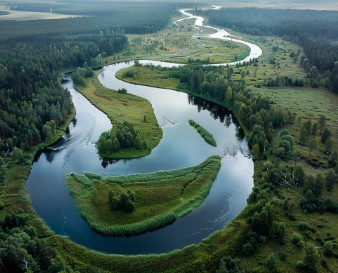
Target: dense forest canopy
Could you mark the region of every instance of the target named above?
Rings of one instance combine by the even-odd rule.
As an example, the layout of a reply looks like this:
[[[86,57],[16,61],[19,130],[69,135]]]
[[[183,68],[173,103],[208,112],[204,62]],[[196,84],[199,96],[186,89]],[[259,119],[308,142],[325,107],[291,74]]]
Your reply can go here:
[[[91,2],[84,3],[80,3],[54,4],[47,3],[31,4],[19,4],[15,5],[15,10],[25,11],[44,12],[62,13],[66,14],[79,15],[84,17],[62,19],[64,20],[45,20],[17,22],[15,21],[5,21],[1,22],[0,35],[1,38],[17,35],[22,35],[23,31],[30,34],[45,33],[65,33],[72,34],[100,32],[108,33],[119,29],[126,33],[135,34],[150,33],[158,31],[164,28],[168,23],[172,17],[183,4],[179,3],[138,2],[95,2],[95,5]]]
[[[315,66],[321,74],[321,80],[325,86],[338,94],[338,46],[337,42],[338,32],[338,12],[332,11],[299,10],[271,9],[245,8],[229,8],[218,10],[199,11],[199,13],[208,17],[211,24],[227,27],[233,30],[255,35],[277,35],[301,45],[303,48],[306,56],[303,61],[302,64],[306,72],[309,73],[312,66]]]

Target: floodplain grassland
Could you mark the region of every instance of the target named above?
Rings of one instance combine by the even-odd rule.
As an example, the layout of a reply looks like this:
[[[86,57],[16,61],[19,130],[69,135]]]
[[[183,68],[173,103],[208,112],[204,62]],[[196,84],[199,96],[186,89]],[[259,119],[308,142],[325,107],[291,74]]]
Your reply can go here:
[[[331,129],[333,135],[332,137],[332,141],[335,147],[338,148],[338,113],[336,110],[336,106],[338,103],[338,97],[327,90],[323,88],[317,88],[305,87],[301,88],[281,87],[263,87],[259,88],[253,88],[254,91],[267,97],[273,102],[289,110],[296,115],[297,119],[300,118],[300,121],[311,120],[315,123],[321,115],[325,116],[326,123]],[[300,131],[299,122],[295,122],[293,126],[291,126],[295,137],[299,137]]]
[[[127,67],[120,70],[115,73],[116,77],[121,80],[129,82],[134,84],[138,84],[162,88],[176,90],[177,86],[180,82],[180,80],[175,78],[169,77],[168,70],[154,69],[147,67],[141,66],[137,67],[133,66],[131,67]],[[128,77],[127,72],[132,74],[132,77]]]
[[[80,175],[72,173],[67,176],[67,184],[70,191],[76,202],[79,211],[93,229],[105,234],[123,236],[137,234],[159,228],[169,224],[192,211],[201,204],[208,194],[212,184],[216,177],[221,165],[221,158],[218,156],[212,156],[197,166],[181,169],[151,173],[112,177],[103,177],[99,175],[90,173]],[[136,196],[134,204],[135,208],[133,212],[128,212],[121,210],[112,210],[109,201],[109,191],[117,195],[128,192],[129,191],[134,192]]]
[[[286,77],[284,76],[302,79],[306,77],[306,74],[300,66],[299,61],[300,57],[295,60],[295,58],[290,57],[290,52],[297,52],[299,57],[303,54],[301,47],[274,36],[259,37],[233,32],[230,29],[230,33],[240,37],[245,40],[251,41],[261,47],[263,51],[263,55],[259,58],[258,62],[253,65],[238,66],[233,66],[232,69],[231,79],[235,82],[243,81],[249,87],[262,86],[268,81],[276,78],[277,76],[281,78]],[[168,69],[156,69],[149,67],[140,66],[138,67],[133,67],[125,68],[117,72],[116,75],[119,79],[132,83],[171,89],[178,90],[179,79],[170,77]],[[126,72],[132,71],[134,77],[126,77]],[[167,59],[164,55],[161,59]]]
[[[107,62],[110,62],[134,59],[148,59],[162,61],[166,61],[186,64],[190,62],[217,63],[231,62],[242,59],[249,55],[250,49],[245,45],[231,41],[223,41],[216,39],[198,38],[192,36],[195,34],[206,34],[212,32],[207,27],[197,31],[190,26],[186,27],[182,27],[190,20],[179,21],[179,26],[172,24],[162,31],[150,34],[142,35],[134,34],[128,35],[129,45],[128,49],[124,52],[108,58]]]
[[[132,124],[133,124],[134,128],[138,130],[142,138],[147,140],[148,147],[145,149],[139,149],[133,148],[123,149],[111,155],[111,158],[122,159],[140,157],[150,153],[153,148],[158,145],[162,137],[163,132],[159,126],[151,104],[148,100],[131,94],[122,94],[102,86],[98,79],[98,72],[96,72],[94,76],[91,78],[86,79],[86,87],[76,86],[76,87],[91,103],[106,114],[113,124],[116,122],[123,123],[123,121],[127,121]],[[146,123],[144,118],[144,117],[146,117]]]

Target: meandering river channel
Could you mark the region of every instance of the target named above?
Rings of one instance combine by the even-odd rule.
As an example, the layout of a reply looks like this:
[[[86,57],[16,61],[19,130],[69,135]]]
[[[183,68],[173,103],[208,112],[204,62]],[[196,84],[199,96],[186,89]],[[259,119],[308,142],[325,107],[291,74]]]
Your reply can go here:
[[[38,155],[27,180],[27,188],[34,208],[38,214],[55,233],[68,236],[73,241],[89,248],[108,253],[133,254],[163,253],[195,243],[199,243],[211,234],[223,227],[245,207],[247,198],[253,186],[253,163],[247,143],[239,127],[230,112],[223,108],[186,94],[169,90],[129,84],[115,78],[115,71],[133,64],[131,63],[121,63],[105,67],[98,80],[105,86],[113,89],[126,88],[128,92],[144,97],[151,102],[158,121],[163,130],[163,137],[158,146],[154,148],[151,154],[143,158],[106,163],[100,160],[95,145],[101,133],[110,129],[112,125],[108,118],[73,88],[71,81],[64,85],[71,93],[77,113],[67,132],[59,141]],[[85,220],[81,218],[65,183],[65,174],[72,172],[80,173],[87,172],[95,172],[104,175],[124,175],[134,173],[141,173],[187,167],[199,164],[209,156],[214,154],[222,155],[222,166],[209,194],[200,207],[188,215],[161,229],[130,237],[112,237],[101,235],[90,228]],[[188,123],[188,119],[193,119],[213,134],[219,146],[214,147],[207,144]]]

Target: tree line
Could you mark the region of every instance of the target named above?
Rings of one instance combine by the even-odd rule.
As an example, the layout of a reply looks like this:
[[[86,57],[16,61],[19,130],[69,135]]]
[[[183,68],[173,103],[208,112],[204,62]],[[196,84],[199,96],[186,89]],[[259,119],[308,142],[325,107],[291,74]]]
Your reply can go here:
[[[208,17],[210,23],[216,25],[233,29],[233,30],[255,35],[277,35],[297,44],[301,45],[306,56],[302,57],[301,65],[309,75],[310,79],[314,75],[310,75],[310,69],[314,66],[320,74],[316,75],[315,81],[322,84],[333,92],[338,94],[338,47],[337,43],[338,31],[338,12],[332,11],[298,10],[276,9],[242,8],[226,8],[228,9],[202,11],[201,9],[195,12]]]
[[[6,153],[11,152],[14,146],[24,150],[28,150],[50,137],[50,132],[54,132],[58,126],[64,123],[72,108],[71,98],[68,92],[62,89],[58,81],[59,71],[64,68],[69,68],[81,66],[99,66],[103,55],[110,55],[120,51],[128,45],[126,36],[119,34],[110,35],[92,34],[93,35],[44,35],[16,37],[11,39],[3,40],[0,55],[2,62],[0,66],[0,111],[1,115],[0,128],[0,151]]]
[[[119,2],[115,1],[111,2],[106,1],[102,2],[85,2],[77,3],[73,1],[70,3],[58,3],[57,5],[48,3],[31,4],[33,3],[26,4],[22,3],[15,6],[15,10],[41,12],[48,12],[52,9],[53,13],[70,14],[82,17],[69,18],[58,20],[14,21],[1,21],[0,35],[0,39],[9,37],[20,36],[24,33],[27,35],[46,34],[68,34],[75,35],[80,33],[87,34],[97,33],[112,34],[116,33],[135,34],[140,34],[157,32],[167,26],[172,17],[183,4],[177,3],[143,2]]]

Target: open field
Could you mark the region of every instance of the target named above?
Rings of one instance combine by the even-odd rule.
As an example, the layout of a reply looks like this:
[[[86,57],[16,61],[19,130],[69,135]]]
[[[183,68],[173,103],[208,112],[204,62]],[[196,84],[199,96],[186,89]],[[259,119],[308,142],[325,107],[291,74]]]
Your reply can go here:
[[[253,88],[254,91],[267,97],[273,102],[284,108],[288,109],[298,117],[304,120],[310,119],[314,122],[317,122],[320,115],[325,115],[327,125],[331,128],[333,135],[332,140],[338,148],[338,113],[337,111],[338,97],[327,90],[320,88],[302,87],[304,88],[285,88],[281,87],[269,88],[263,87],[265,88]],[[299,126],[297,123],[295,127]]]
[[[221,165],[219,156],[215,156],[194,167],[169,171],[162,171],[154,173],[140,174],[118,177],[103,177],[96,174],[87,174],[83,175],[71,174],[67,175],[67,182],[69,190],[76,202],[79,212],[88,222],[91,227],[100,232],[110,235],[130,235],[144,232],[164,226],[189,213],[202,203],[208,193]],[[117,196],[123,193],[133,192],[135,196],[134,209],[131,213],[117,209],[112,210],[109,201],[109,193],[111,192]]]
[[[34,12],[26,11],[6,10],[2,10],[5,12],[9,12],[7,13],[9,14],[0,16],[0,20],[16,20],[20,21],[33,20],[42,20],[57,19],[61,19],[70,18],[81,17],[78,15],[74,15],[60,14],[48,12]]]

